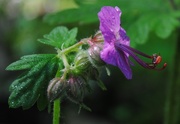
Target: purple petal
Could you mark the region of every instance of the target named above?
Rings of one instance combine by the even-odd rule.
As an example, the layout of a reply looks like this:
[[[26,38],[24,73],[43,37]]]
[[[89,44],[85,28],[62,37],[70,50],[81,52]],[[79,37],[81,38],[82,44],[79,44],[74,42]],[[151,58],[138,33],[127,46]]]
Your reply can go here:
[[[132,72],[128,61],[128,57],[125,55],[123,51],[120,50],[118,51],[119,55],[117,58],[117,64],[119,68],[123,73],[127,79],[132,79]]]
[[[109,45],[106,46],[106,43],[105,46],[103,50],[102,50],[100,55],[102,60],[106,62],[108,64],[115,65],[113,66],[118,66],[119,68],[125,76],[127,79],[131,79],[132,77],[132,73],[128,60],[128,58],[124,52],[120,50],[117,53],[117,50],[113,47],[112,47]]]
[[[120,18],[121,12],[119,8],[117,7],[114,8],[109,6],[105,6],[107,7],[103,7],[101,10],[98,14],[98,15],[100,22],[100,29],[104,37],[105,41],[111,43],[109,42],[114,42],[116,40],[116,36],[118,33],[120,29]]]
[[[118,54],[115,48],[113,47],[115,46],[109,45],[107,42],[106,44],[105,42],[104,47],[100,54],[101,59],[107,63],[107,64],[111,64],[112,65],[117,66],[117,64],[116,60],[117,60],[116,56],[118,56]]]
[[[130,40],[128,36],[127,37],[126,32],[122,27],[119,32],[119,37],[120,35],[119,40],[115,41],[118,42],[120,44],[127,45],[125,46],[130,46]],[[129,56],[129,54],[125,52],[126,56]],[[115,43],[115,42],[114,41],[114,43]]]
[[[120,25],[120,20],[121,12],[119,8],[117,7],[114,8],[112,7],[107,6],[102,8],[98,15],[100,22],[100,29],[104,38],[104,45],[103,49],[100,54],[101,59],[108,64],[115,65],[113,66],[118,66],[123,73],[126,77],[127,79],[131,79],[132,77],[132,73],[128,60],[128,53],[126,53],[122,50],[117,50],[114,45],[117,41],[119,44],[123,44],[128,46],[130,45],[130,41],[128,35],[127,37],[126,32]]]
[[[126,31],[121,27],[119,32],[120,40],[119,38],[120,43],[126,45],[126,46],[130,46],[130,40],[128,36],[126,35]]]

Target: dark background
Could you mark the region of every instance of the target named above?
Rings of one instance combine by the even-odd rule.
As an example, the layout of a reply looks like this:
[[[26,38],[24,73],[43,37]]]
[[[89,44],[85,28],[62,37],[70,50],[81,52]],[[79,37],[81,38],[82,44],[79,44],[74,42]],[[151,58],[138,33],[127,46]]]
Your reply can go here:
[[[121,26],[129,30],[132,26],[134,33],[126,31],[130,37],[132,46],[148,54],[159,53],[164,58],[162,63],[167,62],[168,65],[166,69],[162,71],[158,71],[148,70],[141,67],[137,63],[132,67],[133,73],[133,79],[128,81],[117,67],[108,66],[111,71],[111,76],[107,76],[104,69],[102,70],[101,77],[107,88],[107,91],[102,91],[95,82],[92,82],[93,92],[85,95],[84,103],[92,109],[92,112],[82,109],[80,114],[78,114],[78,105],[72,103],[67,100],[63,100],[61,106],[61,124],[162,124],[164,117],[170,85],[174,81],[175,83],[178,76],[178,72],[175,76],[175,71],[177,72],[179,65],[178,67],[177,53],[178,45],[179,24],[178,24],[172,28],[167,26],[163,27],[162,31],[167,30],[171,32],[167,35],[157,35],[158,33],[154,29],[148,31],[148,36],[145,36],[146,32],[133,28],[133,22],[144,16],[143,14],[135,14],[144,7],[144,12],[149,13],[145,10],[149,3],[143,5],[142,0],[137,1],[138,6],[130,1],[125,2],[120,0],[117,4],[116,1],[112,4],[120,7],[124,13],[121,18],[123,23]],[[52,24],[47,21],[43,21],[46,14],[61,11],[70,8],[77,8],[80,4],[78,5],[79,0],[53,0],[53,2],[49,0],[27,0],[26,2],[22,0],[1,0],[0,3],[0,124],[48,124],[52,124],[52,111],[48,114],[47,109],[42,111],[38,111],[36,104],[31,108],[27,110],[22,110],[22,108],[13,109],[8,107],[8,98],[10,94],[8,88],[12,82],[22,71],[13,72],[4,70],[11,63],[19,59],[21,56],[36,53],[55,53],[55,50],[38,42],[37,39],[50,32],[55,27],[61,25],[67,26],[70,30],[73,27],[78,27],[79,30],[77,39],[88,37],[94,34],[99,29],[99,24],[97,17],[93,21],[81,23],[82,22],[58,23],[54,23]],[[155,1],[152,0],[153,6],[148,8],[153,9],[157,6],[165,4],[169,10],[172,5],[169,1],[163,2],[160,0]],[[92,6],[92,1],[84,0],[87,1],[86,5]],[[137,26],[143,27],[144,21]],[[179,1],[177,0],[175,6],[179,6]],[[132,35],[138,32],[141,32],[136,36]],[[160,8],[163,13],[165,8]],[[95,14],[93,13],[81,13],[85,14]],[[135,43],[139,37],[140,41]],[[126,9],[131,6],[131,10]],[[127,12],[129,11],[133,12],[130,14]],[[147,19],[150,23],[152,21]],[[165,23],[168,25],[169,22]]]

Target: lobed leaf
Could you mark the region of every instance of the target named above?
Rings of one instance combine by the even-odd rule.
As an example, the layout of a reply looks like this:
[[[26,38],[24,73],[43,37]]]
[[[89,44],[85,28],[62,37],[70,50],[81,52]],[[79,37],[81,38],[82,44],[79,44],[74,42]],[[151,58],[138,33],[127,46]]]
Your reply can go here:
[[[122,10],[122,27],[123,27],[128,30],[127,31],[129,37],[130,36],[131,41],[134,41],[130,44],[142,44],[146,42],[149,37],[150,32],[154,32],[155,34],[161,38],[167,38],[172,33],[175,28],[179,26],[178,21],[179,16],[180,18],[180,11],[178,10],[172,10],[172,9],[169,5],[168,1],[158,0],[154,1],[150,0],[135,0],[137,1],[131,0],[115,0],[111,1],[107,0],[100,1],[96,0],[83,0],[85,1],[79,0],[75,0],[75,1],[79,6],[79,8],[66,10],[59,12],[51,14],[49,14],[45,16],[44,21],[50,24],[54,24],[75,23],[84,24],[93,23],[97,23],[98,21],[97,14],[100,10],[102,6],[118,6]],[[92,14],[87,14],[90,13]]]
[[[162,38],[167,38],[169,35],[170,37],[170,35],[177,26],[180,25],[179,21],[177,21],[179,20],[173,17],[172,16],[171,14],[167,15],[168,14],[161,14],[160,16],[156,17],[157,19],[155,24],[153,25],[155,25],[154,30],[155,28],[155,32],[157,35],[158,36]]]
[[[180,24],[177,18],[174,17],[174,13],[169,12],[165,14],[166,13],[155,14],[157,13],[152,12],[146,15],[142,15],[130,25],[127,31],[128,34],[131,39],[131,41],[135,42],[137,44],[142,44],[146,42],[148,38],[149,33],[153,31],[157,34],[156,35],[160,37],[161,38],[167,38],[172,33],[174,29],[180,25]]]
[[[50,59],[56,56],[54,55],[56,54],[32,54],[34,55],[29,55],[21,57],[20,60],[19,60],[15,62],[14,62],[7,67],[6,70],[20,70],[29,69],[36,65],[37,64],[42,62],[43,61],[49,60]]]
[[[49,58],[49,60],[43,61],[42,62],[37,64],[30,69],[30,70],[26,72],[13,82],[10,87],[11,94],[9,98],[9,105],[11,108],[15,108],[22,107],[23,109],[27,109],[34,105],[36,101],[38,101],[37,103],[39,110],[43,110],[46,106],[48,103],[46,93],[47,86],[50,80],[54,77],[58,67],[57,62],[58,64],[58,59],[56,58]]]
[[[139,19],[130,25],[127,31],[128,34],[132,42],[134,42],[138,44],[142,44],[147,40],[150,29],[150,25],[148,19],[151,17],[148,15],[146,16],[140,17]]]
[[[38,39],[38,41],[40,41],[42,43],[55,47],[60,49],[63,48],[61,47],[66,48],[76,43],[77,28],[74,28],[69,31],[68,30],[66,27],[60,26],[61,27],[57,27],[54,29],[48,34],[44,35],[44,39]]]

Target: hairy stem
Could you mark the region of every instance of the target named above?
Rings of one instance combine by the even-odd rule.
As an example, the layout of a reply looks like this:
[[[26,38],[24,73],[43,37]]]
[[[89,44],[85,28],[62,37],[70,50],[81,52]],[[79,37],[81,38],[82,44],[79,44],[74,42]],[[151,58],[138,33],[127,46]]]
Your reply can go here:
[[[76,51],[76,49],[79,49],[77,48],[83,45],[83,44],[87,44],[87,42],[89,39],[90,38],[87,38],[83,39],[77,43],[61,51],[61,53],[65,54],[69,53],[73,51]]]
[[[180,71],[180,59],[179,55],[180,51],[180,42],[179,43],[178,41],[180,41],[180,36],[178,34],[178,38],[176,48],[175,58],[173,70],[173,75],[172,73],[171,79],[169,83],[168,89],[169,91],[168,90],[168,95],[165,108],[165,113],[164,124],[179,124],[179,116],[180,112],[179,114],[180,108],[180,77],[179,79]],[[180,32],[180,29],[178,29],[178,32]]]
[[[58,99],[54,101],[54,104],[53,111],[54,109],[53,114],[53,124],[60,124],[60,99]]]
[[[58,49],[57,51],[58,53],[57,57],[61,59],[63,62],[65,68],[63,69],[63,74],[61,78],[62,78],[66,79],[67,73],[68,73],[70,69],[70,65],[66,56],[67,54],[71,52],[78,51],[80,46],[84,45],[82,44],[87,44],[87,43],[89,39],[87,38],[85,39],[83,39],[79,42],[67,48],[62,50]],[[53,112],[53,124],[59,124],[60,122],[60,99],[58,99],[54,101]],[[60,72],[59,68],[56,74],[56,77],[58,77],[62,74],[60,74],[62,71],[62,69]]]
[[[53,106],[53,124],[60,124],[60,99],[58,99],[53,102],[54,103]],[[59,68],[56,73],[56,76],[54,77],[59,77],[61,75],[60,68]]]
[[[90,38],[86,38],[84,39],[83,39],[79,42],[67,48],[62,50],[58,49],[57,51],[58,53],[57,57],[61,59],[63,62],[65,68],[62,70],[60,70],[64,72],[64,77],[62,78],[65,78],[67,73],[68,73],[70,69],[70,65],[68,61],[66,56],[68,53],[76,51],[76,52],[80,49],[78,48],[84,44],[87,44],[89,39]]]

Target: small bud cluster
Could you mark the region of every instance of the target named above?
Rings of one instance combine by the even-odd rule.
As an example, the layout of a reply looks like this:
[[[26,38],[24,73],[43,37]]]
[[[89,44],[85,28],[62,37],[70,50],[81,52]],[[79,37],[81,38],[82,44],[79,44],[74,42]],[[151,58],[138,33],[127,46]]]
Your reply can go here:
[[[67,79],[57,78],[53,78],[50,82],[47,90],[48,92],[47,91],[48,98],[51,102],[58,98],[63,98],[61,97],[67,96],[69,98],[74,99],[80,101],[82,101],[85,91],[85,90],[87,86],[86,81],[87,83],[86,79],[81,76],[76,76],[72,75]]]
[[[103,46],[103,38],[101,32],[98,31],[95,35],[94,37],[85,39],[85,45],[89,47],[84,48],[80,47],[79,48],[78,52],[77,52],[73,61],[69,66],[69,64],[66,59],[65,55],[63,55],[64,62],[64,66],[65,68],[63,69],[61,77],[56,77],[52,79],[49,83],[49,85],[47,91],[47,95],[50,102],[51,102],[58,98],[62,98],[64,97],[68,98],[72,101],[78,103],[82,103],[84,95],[86,91],[91,91],[91,89],[88,81],[90,80],[99,81],[99,67],[105,65],[105,63],[101,60],[100,55],[100,51],[102,50]],[[105,89],[103,84],[100,85],[104,87],[102,88]]]

